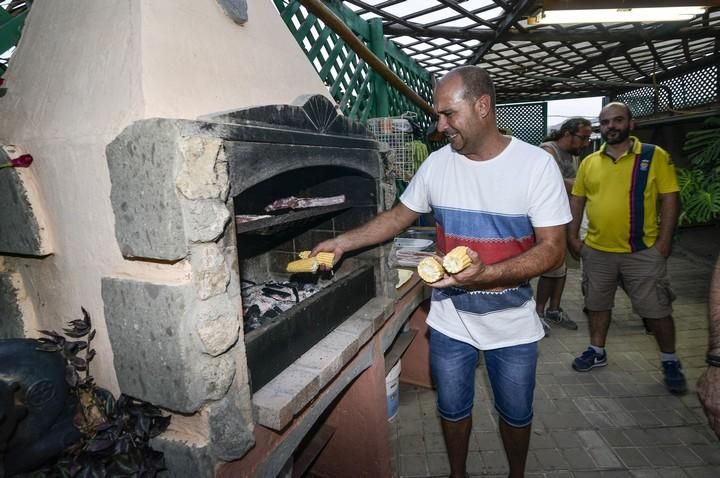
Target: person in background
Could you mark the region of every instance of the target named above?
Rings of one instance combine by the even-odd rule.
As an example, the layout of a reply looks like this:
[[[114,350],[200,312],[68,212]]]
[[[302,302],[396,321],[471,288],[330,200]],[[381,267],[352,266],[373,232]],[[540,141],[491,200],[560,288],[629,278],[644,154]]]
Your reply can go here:
[[[643,143],[629,134],[634,126],[630,109],[624,103],[614,102],[605,106],[600,113],[600,133],[605,142],[598,151],[585,158],[580,165],[570,200],[573,218],[568,231],[569,248],[574,257],[582,257],[584,301],[590,316],[590,347],[571,364],[576,371],[583,372],[607,365],[606,341],[616,289],[619,284],[629,296],[634,311],[647,322],[654,334],[661,353],[661,363],[666,387],[671,393],[680,394],[686,392],[687,386],[681,363],[675,352],[675,330],[672,312],[673,293],[668,280],[666,264],[671,252],[673,234],[678,220],[680,205],[677,179],[674,166],[668,153],[658,146]],[[578,235],[584,209],[588,218],[588,232],[583,242]]]
[[[486,71],[477,66],[464,66],[452,70],[438,82],[434,94],[434,103],[438,116],[438,128],[450,143],[429,156],[422,164],[396,206],[362,226],[316,246],[311,253],[334,252],[337,261],[344,253],[389,240],[412,224],[423,213],[432,212],[436,222],[438,254],[445,254],[458,245],[468,246],[472,265],[455,275],[446,275],[433,285],[432,301],[427,321],[430,329],[430,367],[437,393],[437,403],[451,470],[451,477],[464,478],[472,423],[475,375],[482,350],[499,418],[499,429],[512,477],[523,477],[529,446],[538,344],[544,334],[535,306],[529,280],[561,264],[565,253],[566,224],[571,218],[561,174],[552,157],[541,149],[500,133],[496,127],[495,95],[492,81]]]
[[[572,190],[579,163],[579,153],[589,145],[592,132],[590,120],[579,117],[569,119],[562,123],[559,130],[553,130],[549,136],[539,146],[551,154],[557,163],[563,176],[568,195]],[[564,261],[562,266],[539,276],[536,295],[536,310],[538,314],[545,322],[546,334],[549,334],[549,325],[557,325],[572,330],[577,330],[578,326],[560,306],[566,280],[567,270],[567,265]]]
[[[709,346],[706,357],[708,367],[699,378],[697,384],[697,393],[711,427],[720,439],[720,257],[715,265],[710,287],[708,304],[709,332]]]

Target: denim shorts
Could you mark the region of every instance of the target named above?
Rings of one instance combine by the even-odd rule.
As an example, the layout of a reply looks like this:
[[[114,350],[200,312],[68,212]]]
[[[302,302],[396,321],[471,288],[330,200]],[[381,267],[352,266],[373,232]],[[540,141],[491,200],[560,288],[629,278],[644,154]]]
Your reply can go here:
[[[514,427],[525,427],[533,421],[533,403],[538,353],[538,343],[525,344],[484,351],[486,368],[493,392],[495,409],[504,421]],[[468,344],[448,337],[430,327],[430,362],[432,377],[437,390],[437,409],[442,418],[453,422],[461,420],[471,415],[474,399],[475,371],[479,362],[479,350]]]

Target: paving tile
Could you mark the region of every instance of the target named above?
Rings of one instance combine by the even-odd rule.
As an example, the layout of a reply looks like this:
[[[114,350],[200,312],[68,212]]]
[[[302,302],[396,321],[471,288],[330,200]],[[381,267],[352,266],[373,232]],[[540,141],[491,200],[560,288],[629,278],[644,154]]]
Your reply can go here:
[[[481,451],[484,467],[483,473],[488,474],[506,474],[508,471],[508,467],[504,452],[498,451]]]
[[[659,473],[662,478],[687,478],[687,475],[683,469],[679,468],[668,468],[664,469],[659,469]]]
[[[534,430],[531,434],[530,449],[541,449],[556,448],[556,443],[552,438],[551,434],[542,431]]]
[[[425,448],[425,444],[422,435],[408,435],[410,436],[401,437],[399,444],[399,447],[401,455],[408,454],[412,454],[414,455],[424,453],[426,452]]]
[[[691,467],[684,470],[687,475],[692,478],[717,478],[720,474],[720,467],[716,466],[704,466],[702,467]]]
[[[687,448],[702,459],[703,463],[710,465],[720,466],[720,447],[717,444],[713,445],[692,445]]]
[[[480,453],[471,451],[468,454],[466,465],[466,471],[471,475],[480,475],[484,472],[484,467],[482,457]]]
[[[427,476],[428,472],[425,454],[418,454],[416,455],[400,455],[399,460],[399,465],[400,469],[399,472],[400,476]]]
[[[620,468],[621,464],[617,457],[614,453],[613,450],[608,447],[604,447],[600,448],[589,448],[587,451],[592,457],[596,464],[598,468]]]
[[[650,464],[643,454],[635,447],[625,448],[619,447],[617,448],[613,448],[614,453],[618,456],[626,468],[644,468],[650,466]]]
[[[569,465],[562,453],[556,449],[541,449],[539,450],[534,450],[534,454],[543,470],[565,470],[569,468]]]
[[[485,450],[503,450],[502,442],[498,432],[496,431],[491,432],[483,431],[472,431],[471,437],[474,441],[476,445],[476,449],[480,451]]]
[[[675,463],[671,456],[666,453],[659,448],[655,446],[648,447],[640,447],[639,450],[651,464],[655,467],[659,467],[674,466]]]
[[[681,466],[688,466],[704,464],[701,458],[694,453],[689,448],[682,446],[662,446],[661,450],[671,456],[675,463]]]
[[[632,478],[659,478],[660,476],[659,472],[654,469],[639,469],[635,470],[630,470]]]
[[[591,470],[595,468],[595,463],[590,454],[583,449],[563,449],[562,453],[565,460],[568,464],[571,470]]]
[[[424,434],[424,438],[425,450],[429,453],[446,453],[446,448],[443,435],[442,433],[428,433]]]
[[[427,453],[427,460],[428,470],[431,476],[445,476],[450,473],[450,468],[448,460],[446,453]]]

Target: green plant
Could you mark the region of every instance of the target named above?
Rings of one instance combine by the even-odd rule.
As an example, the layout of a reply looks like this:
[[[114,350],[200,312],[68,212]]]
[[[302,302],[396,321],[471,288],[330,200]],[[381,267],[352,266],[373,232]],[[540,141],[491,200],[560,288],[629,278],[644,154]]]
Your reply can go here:
[[[406,146],[408,150],[412,167],[412,172],[416,173],[423,161],[428,157],[429,153],[427,145],[423,142],[419,140],[414,140],[409,143]]]
[[[152,449],[148,444],[149,440],[163,432],[169,426],[170,416],[166,416],[156,407],[123,394],[116,400],[110,392],[96,385],[90,373],[89,367],[95,353],[90,344],[95,335],[89,314],[82,308],[83,318],[71,321],[68,328],[63,329],[67,337],[80,340],[70,340],[54,331],[40,330],[46,337],[39,339],[39,349],[61,353],[66,360],[66,381],[79,402],[73,423],[82,433],[81,441],[69,447],[55,463],[33,475],[39,477],[152,477],[165,467],[163,454]]]
[[[690,163],[690,168],[678,168],[678,178],[682,208],[680,219],[680,224],[690,224],[707,223],[716,219],[720,216],[720,117],[713,117],[707,119],[704,123],[705,128],[700,130],[687,133],[683,149]]]

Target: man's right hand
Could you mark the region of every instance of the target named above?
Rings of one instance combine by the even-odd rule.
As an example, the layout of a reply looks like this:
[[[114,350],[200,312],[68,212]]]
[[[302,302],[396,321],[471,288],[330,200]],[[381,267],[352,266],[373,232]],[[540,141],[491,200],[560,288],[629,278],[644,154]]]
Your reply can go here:
[[[584,245],[584,241],[578,238],[568,238],[568,248],[570,253],[574,259],[579,260],[580,258],[580,251]]]
[[[334,238],[322,242],[318,244],[313,248],[309,257],[313,257],[321,252],[329,252],[334,253],[334,257],[333,266],[337,264],[341,259],[344,253],[346,252],[342,245],[342,241],[338,238]],[[319,267],[324,268],[322,265]]]

